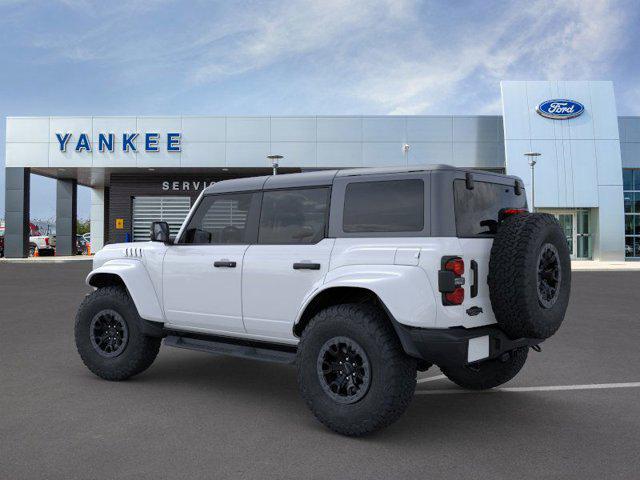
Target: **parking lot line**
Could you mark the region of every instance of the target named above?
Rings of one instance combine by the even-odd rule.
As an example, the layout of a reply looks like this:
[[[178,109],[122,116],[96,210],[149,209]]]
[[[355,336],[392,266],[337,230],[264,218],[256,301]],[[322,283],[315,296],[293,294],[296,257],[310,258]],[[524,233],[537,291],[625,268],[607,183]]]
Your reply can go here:
[[[423,383],[437,380],[446,378],[446,376],[444,375],[435,375],[437,376],[428,377],[417,379],[417,383]]]
[[[419,390],[414,393],[421,395],[448,394],[491,393],[499,393],[504,392],[511,393],[515,392],[558,391],[583,390],[602,389],[629,388],[636,388],[640,387],[640,382],[630,382],[626,383],[616,383],[594,384],[572,385],[550,386],[511,387],[506,387],[480,391],[473,390],[451,389],[427,390]],[[434,379],[436,377],[428,377]]]

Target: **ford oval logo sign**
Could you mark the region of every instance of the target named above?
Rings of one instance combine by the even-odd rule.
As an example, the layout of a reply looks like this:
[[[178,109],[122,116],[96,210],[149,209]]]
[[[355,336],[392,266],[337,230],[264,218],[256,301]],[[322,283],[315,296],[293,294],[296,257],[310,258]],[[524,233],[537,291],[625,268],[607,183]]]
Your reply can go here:
[[[562,99],[554,99],[545,101],[539,104],[536,109],[537,113],[544,117],[552,119],[569,119],[574,118],[580,115],[584,112],[584,106],[580,103],[572,100]]]

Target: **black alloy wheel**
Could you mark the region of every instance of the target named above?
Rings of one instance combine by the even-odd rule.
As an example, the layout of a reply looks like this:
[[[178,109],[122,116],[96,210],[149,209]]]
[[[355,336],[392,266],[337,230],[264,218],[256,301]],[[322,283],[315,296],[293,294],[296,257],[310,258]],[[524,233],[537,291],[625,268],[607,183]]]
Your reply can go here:
[[[339,404],[352,404],[362,399],[367,392],[371,382],[371,369],[368,357],[362,347],[356,342],[348,337],[338,336],[327,341],[320,350],[317,361],[317,371],[322,388],[326,394]]]
[[[537,275],[538,299],[541,305],[545,308],[551,308],[556,302],[560,290],[561,278],[560,258],[557,248],[550,243],[545,243],[541,249],[538,258],[538,271]]]
[[[108,358],[118,357],[126,348],[129,336],[128,326],[123,317],[116,311],[110,309],[106,309],[98,312],[93,318],[90,325],[89,332],[92,346],[100,356]]]

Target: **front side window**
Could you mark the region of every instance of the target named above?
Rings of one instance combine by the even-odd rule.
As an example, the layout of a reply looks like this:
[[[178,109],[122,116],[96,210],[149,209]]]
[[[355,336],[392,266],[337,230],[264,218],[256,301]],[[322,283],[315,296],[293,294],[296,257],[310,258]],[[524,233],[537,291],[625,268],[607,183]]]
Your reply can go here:
[[[183,243],[194,244],[239,244],[246,243],[246,234],[247,222],[253,194],[230,194],[206,196],[198,206],[185,231]]]
[[[509,208],[518,209],[525,209],[527,205],[524,190],[520,195],[516,195],[514,186],[477,181],[473,182],[473,189],[467,189],[465,180],[454,180],[455,215],[457,235],[461,237],[493,237],[497,231],[499,213],[501,209]]]
[[[309,189],[295,189],[264,192],[263,197],[258,240],[259,244],[314,244],[324,238],[326,229],[329,204],[329,196],[330,190],[326,188],[311,188]]]
[[[346,187],[343,220],[343,231],[348,233],[365,232],[418,232],[423,230],[425,202],[424,195],[424,182],[419,179],[408,179],[404,180],[398,180],[367,182],[357,182],[351,183]]]

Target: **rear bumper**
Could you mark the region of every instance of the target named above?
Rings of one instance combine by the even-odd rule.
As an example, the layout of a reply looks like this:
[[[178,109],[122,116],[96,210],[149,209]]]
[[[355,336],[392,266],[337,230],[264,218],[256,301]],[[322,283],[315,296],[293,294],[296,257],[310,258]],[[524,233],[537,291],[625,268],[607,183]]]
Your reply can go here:
[[[542,343],[544,339],[527,338],[511,339],[496,325],[473,328],[426,329],[409,327],[396,323],[396,328],[405,351],[410,355],[435,365],[442,366],[455,366],[464,365],[496,358],[507,352],[519,347],[534,346]]]

